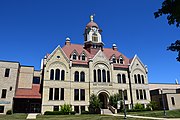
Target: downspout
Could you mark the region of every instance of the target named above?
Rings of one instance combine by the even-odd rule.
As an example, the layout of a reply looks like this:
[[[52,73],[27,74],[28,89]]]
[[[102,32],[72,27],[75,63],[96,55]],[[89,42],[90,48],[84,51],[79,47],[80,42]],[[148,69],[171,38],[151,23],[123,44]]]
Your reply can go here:
[[[128,73],[129,83],[130,91],[131,103],[131,109],[133,109],[133,101],[132,90],[131,81],[130,70],[128,66]]]
[[[70,105],[72,105],[72,98],[71,94],[72,90],[71,92],[72,87],[71,89],[71,84],[72,80],[71,82],[72,69],[72,60],[70,58],[69,66],[70,70],[70,74],[69,72],[70,76],[70,79],[69,77],[70,81]]]
[[[90,90],[91,90],[90,86],[92,85],[90,85],[91,83],[92,78],[91,80],[92,77],[91,76],[92,68],[92,59],[89,59],[88,66],[89,66],[89,104],[90,106],[90,101],[91,91]]]

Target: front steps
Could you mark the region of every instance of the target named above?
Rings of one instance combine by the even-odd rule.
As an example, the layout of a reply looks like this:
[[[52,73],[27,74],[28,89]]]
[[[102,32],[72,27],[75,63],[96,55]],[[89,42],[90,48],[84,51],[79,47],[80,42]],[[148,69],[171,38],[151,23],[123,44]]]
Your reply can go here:
[[[101,114],[106,114],[110,115],[113,114],[109,109],[101,109]]]

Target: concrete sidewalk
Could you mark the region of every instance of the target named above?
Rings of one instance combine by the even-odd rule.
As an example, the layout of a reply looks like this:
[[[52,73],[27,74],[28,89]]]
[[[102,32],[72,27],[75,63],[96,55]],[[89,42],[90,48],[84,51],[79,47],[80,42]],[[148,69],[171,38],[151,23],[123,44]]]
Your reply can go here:
[[[39,114],[37,113],[29,113],[26,119],[36,119],[36,116]]]

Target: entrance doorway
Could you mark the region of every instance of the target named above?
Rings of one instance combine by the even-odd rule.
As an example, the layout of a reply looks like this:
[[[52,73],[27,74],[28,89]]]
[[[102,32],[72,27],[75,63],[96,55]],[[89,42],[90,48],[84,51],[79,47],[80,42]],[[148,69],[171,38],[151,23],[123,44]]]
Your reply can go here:
[[[40,113],[41,111],[41,99],[32,99],[18,98],[14,98],[13,111],[15,113]]]
[[[103,92],[101,92],[98,96],[100,100],[100,101],[102,104],[101,108],[103,109],[107,109],[108,107],[108,97],[107,93]]]
[[[40,107],[41,107],[39,103],[31,103],[30,106],[30,112],[33,113],[39,113],[40,111]]]

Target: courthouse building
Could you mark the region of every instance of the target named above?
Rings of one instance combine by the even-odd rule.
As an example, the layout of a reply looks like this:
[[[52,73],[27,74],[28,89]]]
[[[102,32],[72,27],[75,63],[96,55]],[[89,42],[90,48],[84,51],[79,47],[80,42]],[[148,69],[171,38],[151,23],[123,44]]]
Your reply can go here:
[[[18,62],[14,62],[0,61],[0,96],[1,94],[0,103],[0,113],[5,113],[7,110],[12,109],[16,112],[24,112],[17,107],[22,103],[28,103],[27,106],[23,107],[24,111],[31,112],[39,112],[43,113],[46,111],[53,111],[60,110],[60,105],[67,104],[72,104],[72,109],[78,113],[85,110],[88,110],[90,96],[93,94],[97,95],[102,103],[102,109],[106,109],[110,107],[109,102],[109,97],[114,94],[118,93],[122,94],[122,90],[124,93],[125,103],[127,108],[130,109],[137,103],[143,104],[145,108],[150,100],[148,78],[147,74],[148,72],[146,67],[138,57],[137,55],[129,59],[125,55],[118,51],[118,47],[113,43],[112,48],[105,48],[102,37],[102,31],[98,25],[94,21],[92,15],[90,21],[85,27],[84,34],[84,43],[80,44],[73,44],[69,38],[66,38],[64,47],[59,46],[50,54],[48,54],[43,58],[40,71],[35,71],[34,67],[28,66],[21,66]]]

